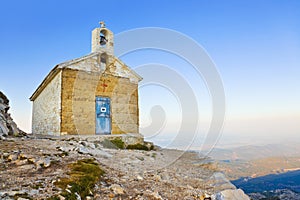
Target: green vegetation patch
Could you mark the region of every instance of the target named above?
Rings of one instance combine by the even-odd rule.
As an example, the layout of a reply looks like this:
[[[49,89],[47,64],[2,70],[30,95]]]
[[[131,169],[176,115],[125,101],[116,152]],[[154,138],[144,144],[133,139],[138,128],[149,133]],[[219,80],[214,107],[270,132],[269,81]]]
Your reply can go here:
[[[128,145],[126,148],[126,149],[139,150],[149,151],[154,150],[154,146],[153,144],[148,142],[144,142],[143,144],[139,143],[131,145]]]
[[[59,196],[53,196],[48,198],[46,199],[48,200],[60,200]]]
[[[157,154],[155,153],[154,152],[151,156],[151,157],[156,158]]]
[[[116,138],[112,140],[106,139],[105,138],[103,142],[101,142],[101,143],[104,148],[117,149],[124,149],[125,147],[125,143],[121,140],[123,139],[117,138]]]
[[[54,184],[64,190],[61,194],[63,196],[67,199],[70,200],[75,200],[77,199],[76,194],[80,196],[82,200],[87,198],[86,197],[91,195],[90,192],[93,191],[95,184],[99,181],[100,177],[105,173],[93,159],[82,159],[84,160],[80,160],[75,163],[69,165],[69,166],[71,170],[68,174],[70,178],[64,178]]]
[[[126,146],[126,145],[121,138],[116,138],[111,140],[109,139],[104,139],[101,143],[104,148],[117,149],[125,149],[138,150],[142,150],[147,151],[154,150],[154,145],[151,143],[147,142],[140,144],[142,143],[140,143],[129,145]]]
[[[138,144],[129,145],[125,148],[128,149],[139,150],[143,150],[148,151],[151,149],[147,148],[149,147],[143,144],[137,143]]]
[[[30,196],[26,193],[22,194],[18,194],[14,195],[13,199],[16,200],[20,198],[24,198],[30,200],[34,200],[30,197],[28,197]]]

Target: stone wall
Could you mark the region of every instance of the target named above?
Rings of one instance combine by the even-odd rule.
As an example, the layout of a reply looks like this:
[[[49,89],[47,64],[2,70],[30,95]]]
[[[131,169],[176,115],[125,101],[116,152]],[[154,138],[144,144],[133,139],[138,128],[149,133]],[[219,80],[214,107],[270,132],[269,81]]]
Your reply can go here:
[[[60,135],[60,127],[61,119],[60,121],[61,109],[61,78],[62,74],[60,71],[48,84],[33,102],[33,106],[32,127],[32,133],[37,134],[43,134]]]
[[[88,72],[70,69],[63,69],[62,84],[62,134],[95,134],[95,89],[100,75],[96,73],[88,73]]]
[[[96,90],[96,96],[105,96],[111,98],[112,127],[112,134],[133,133],[138,133],[139,123],[138,97],[138,85],[134,83],[130,82],[128,78],[123,78],[110,75],[106,75],[101,77],[98,86]],[[103,93],[103,82],[107,85]]]
[[[78,69],[84,69],[88,66],[100,65],[99,59],[95,56],[63,69],[62,76],[62,125],[61,130],[62,134],[95,134],[95,123],[96,119],[95,112],[95,100],[97,96],[109,97],[111,100],[111,106],[112,134],[133,133],[138,133],[139,122],[138,97],[138,81],[134,80],[129,70],[124,67],[117,67],[114,63],[104,68],[96,67],[88,68],[95,69],[90,71]]]

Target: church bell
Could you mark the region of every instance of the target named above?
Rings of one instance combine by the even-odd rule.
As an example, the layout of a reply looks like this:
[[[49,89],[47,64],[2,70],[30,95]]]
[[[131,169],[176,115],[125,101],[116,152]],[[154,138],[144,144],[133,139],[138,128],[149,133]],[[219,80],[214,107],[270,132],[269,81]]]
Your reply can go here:
[[[105,45],[107,41],[105,37],[106,36],[101,35],[100,38],[100,45]]]

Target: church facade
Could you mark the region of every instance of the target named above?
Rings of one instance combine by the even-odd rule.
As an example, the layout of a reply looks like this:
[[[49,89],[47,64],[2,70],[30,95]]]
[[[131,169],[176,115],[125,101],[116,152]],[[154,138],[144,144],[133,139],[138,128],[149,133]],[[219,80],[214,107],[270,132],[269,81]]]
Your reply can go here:
[[[33,103],[32,122],[32,134],[61,135],[71,134],[90,135],[135,133],[139,132],[138,82],[142,80],[142,78],[114,55],[113,33],[104,26],[106,25],[102,22],[100,27],[94,29],[92,33],[92,52],[88,55],[56,65],[45,78],[30,98]]]

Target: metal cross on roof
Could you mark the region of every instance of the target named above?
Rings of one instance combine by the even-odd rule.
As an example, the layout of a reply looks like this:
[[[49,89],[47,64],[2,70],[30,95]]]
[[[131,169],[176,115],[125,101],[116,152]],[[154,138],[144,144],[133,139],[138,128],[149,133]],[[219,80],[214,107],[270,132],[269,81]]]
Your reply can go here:
[[[100,21],[99,23],[101,28],[104,28],[105,26],[105,22],[104,21]]]

